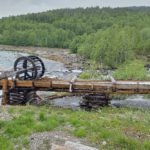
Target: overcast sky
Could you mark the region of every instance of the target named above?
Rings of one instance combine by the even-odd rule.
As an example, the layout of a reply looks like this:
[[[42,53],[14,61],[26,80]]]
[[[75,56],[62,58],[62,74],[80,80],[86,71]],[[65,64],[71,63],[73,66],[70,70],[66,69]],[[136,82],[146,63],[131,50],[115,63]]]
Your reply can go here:
[[[53,9],[62,8],[68,8],[85,7],[89,7],[94,6],[105,7],[109,6],[110,7],[117,7],[136,6],[150,6],[150,0],[0,0],[0,18],[5,16],[14,15],[24,14],[34,12],[39,12]]]

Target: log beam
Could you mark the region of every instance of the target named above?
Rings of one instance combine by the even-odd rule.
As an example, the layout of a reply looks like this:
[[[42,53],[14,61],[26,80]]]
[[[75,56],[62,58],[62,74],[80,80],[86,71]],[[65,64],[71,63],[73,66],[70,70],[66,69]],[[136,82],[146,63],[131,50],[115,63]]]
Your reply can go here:
[[[150,81],[116,81],[115,83],[110,81],[92,80],[77,80],[72,83],[72,93],[95,93],[116,94],[150,94]],[[43,91],[55,91],[70,92],[69,90],[70,88],[70,81],[66,80],[52,79],[47,78],[49,79],[43,79],[30,81],[30,80],[25,81],[17,80],[14,85],[14,81],[13,80],[9,80],[8,79],[7,84],[5,82],[7,81],[3,80],[0,80],[0,87],[2,90],[2,86],[5,91],[6,91],[6,85],[7,85],[8,88],[12,87],[15,85],[16,88],[35,88],[36,90]]]

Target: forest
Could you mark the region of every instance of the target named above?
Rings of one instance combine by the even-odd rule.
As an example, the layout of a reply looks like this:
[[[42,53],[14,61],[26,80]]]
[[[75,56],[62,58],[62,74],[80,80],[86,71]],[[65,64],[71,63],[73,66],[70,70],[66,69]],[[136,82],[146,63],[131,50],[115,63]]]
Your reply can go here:
[[[51,10],[46,12],[38,13],[34,13],[25,15],[5,17],[0,19],[0,44],[8,45],[25,46],[36,46],[40,47],[61,48],[66,48],[71,50],[71,52],[76,53],[96,62],[113,68],[130,60],[136,59],[136,58],[148,55],[150,51],[150,7],[140,7],[118,8],[108,8],[90,7],[92,8],[61,9],[55,10]]]

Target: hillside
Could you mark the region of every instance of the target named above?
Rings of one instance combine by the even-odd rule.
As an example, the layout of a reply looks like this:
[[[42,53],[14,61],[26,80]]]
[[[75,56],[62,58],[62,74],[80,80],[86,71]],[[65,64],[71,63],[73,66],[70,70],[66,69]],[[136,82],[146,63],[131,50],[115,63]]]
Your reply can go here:
[[[110,8],[104,8],[94,7],[83,9],[84,8],[70,9],[62,9],[49,11],[41,13],[30,14],[18,16],[9,17],[0,19],[0,44],[22,46],[35,46],[57,48],[69,48],[72,52],[77,53],[84,56],[97,62],[111,67],[115,67],[127,61],[135,58],[140,55],[147,55],[150,50],[150,26],[149,28],[150,20],[150,7],[141,7],[119,8],[112,9]]]

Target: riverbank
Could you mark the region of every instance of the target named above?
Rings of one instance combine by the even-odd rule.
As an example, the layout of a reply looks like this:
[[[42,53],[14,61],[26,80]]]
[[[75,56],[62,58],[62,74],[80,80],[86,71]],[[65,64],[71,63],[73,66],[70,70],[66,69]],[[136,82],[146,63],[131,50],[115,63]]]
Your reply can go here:
[[[78,69],[84,68],[83,67],[84,62],[85,64],[84,58],[83,58],[80,56],[76,54],[71,54],[68,49],[49,48],[37,47],[18,46],[1,45],[0,46],[0,51],[4,50],[7,51],[17,51],[31,54],[32,55],[37,55],[41,57],[46,58],[50,60],[52,60],[63,63],[69,70]]]
[[[49,135],[53,135],[53,137],[49,136],[54,139],[57,134],[57,139],[63,135],[63,139],[67,139],[69,136],[71,141],[75,139],[83,144],[95,147],[103,150],[108,149],[131,149],[142,150],[140,149],[149,150],[150,148],[150,134],[149,125],[150,115],[149,117],[150,110],[143,110],[124,108],[119,109],[113,108],[103,108],[95,112],[87,112],[79,110],[75,111],[68,109],[49,107],[20,106],[13,106],[9,107],[1,107],[0,112],[0,149],[4,150],[19,149],[30,149],[34,141],[38,141],[34,138],[38,137],[39,141],[35,143],[37,148],[45,148],[50,147],[52,143],[57,144],[61,144],[62,140],[58,141],[53,140],[46,137]]]

